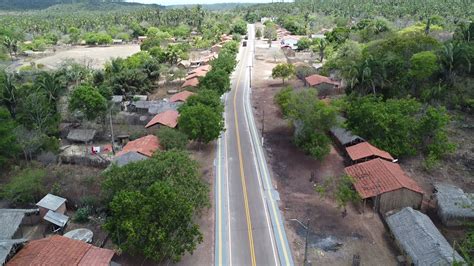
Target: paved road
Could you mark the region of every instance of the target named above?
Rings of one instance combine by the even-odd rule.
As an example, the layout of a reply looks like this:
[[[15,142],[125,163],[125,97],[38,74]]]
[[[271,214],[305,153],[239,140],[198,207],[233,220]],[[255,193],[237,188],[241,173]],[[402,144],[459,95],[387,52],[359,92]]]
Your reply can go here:
[[[278,194],[273,187],[261,144],[261,138],[255,123],[250,102],[250,67],[252,63],[254,44],[254,26],[249,24],[247,47],[241,47],[238,56],[239,63],[233,76],[232,83],[232,91],[224,96],[226,104],[225,114],[226,130],[219,139],[215,170],[216,174],[215,190],[216,210],[215,265],[294,265],[285,232],[282,217],[278,208]],[[253,71],[254,76],[259,71]]]

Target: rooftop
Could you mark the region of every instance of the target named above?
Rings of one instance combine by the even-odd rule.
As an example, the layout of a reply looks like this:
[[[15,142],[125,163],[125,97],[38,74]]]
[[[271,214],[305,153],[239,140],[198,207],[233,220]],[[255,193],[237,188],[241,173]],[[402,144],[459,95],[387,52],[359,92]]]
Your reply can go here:
[[[355,161],[357,160],[374,156],[385,159],[391,161],[395,160],[394,159],[388,152],[381,150],[367,142],[363,142],[346,148],[346,150],[351,160]]]
[[[93,140],[96,133],[96,130],[90,129],[73,129],[71,130],[70,130],[67,136],[67,139],[71,141],[80,142],[89,142]]]
[[[153,153],[159,149],[159,141],[157,137],[153,135],[149,135],[145,136],[129,142],[123,147],[122,151],[121,151],[116,154],[116,158],[121,156],[127,153],[132,151],[148,157],[151,157]]]
[[[339,82],[334,81],[329,78],[328,77],[316,74],[315,74],[305,78],[306,82],[311,86],[314,86],[325,83],[335,85],[340,85]]]
[[[354,178],[354,187],[363,199],[370,198],[381,194],[399,189],[404,188],[423,194],[423,191],[414,180],[407,176],[398,164],[377,158],[372,160],[356,164],[345,168],[345,172],[349,175]]]
[[[452,265],[454,256],[459,263],[463,261],[460,255],[454,250],[428,217],[424,214],[409,207],[407,207],[394,214],[390,215],[386,219],[387,223],[392,233],[402,249],[411,259],[415,265]]]
[[[199,83],[199,81],[197,77],[193,77],[195,78],[188,79],[183,83],[181,87],[183,88],[190,87],[197,87]]]
[[[45,197],[44,197],[36,204],[37,206],[45,208],[49,210],[56,211],[60,206],[66,202],[66,199],[58,196],[53,195],[48,193]]]
[[[341,145],[345,146],[354,143],[361,142],[365,141],[365,140],[357,135],[353,135],[351,131],[339,126],[335,126],[330,129],[331,134],[336,138]]]
[[[153,118],[148,123],[144,128],[148,128],[157,124],[159,124],[167,126],[171,128],[175,128],[177,126],[179,113],[177,112],[179,111],[172,110],[168,110],[158,114]]]
[[[170,102],[176,102],[180,101],[181,102],[185,102],[187,99],[189,97],[193,95],[194,95],[194,93],[189,91],[183,91],[178,93],[177,93],[171,96],[170,98]]]
[[[189,72],[188,74],[192,74],[200,71],[204,71],[208,72],[211,68],[211,65],[203,65],[205,66],[201,66]]]
[[[120,167],[126,165],[130,163],[147,159],[148,157],[138,152],[134,151],[129,151],[122,154],[118,155],[113,159],[112,163],[113,163]]]
[[[67,223],[69,221],[69,217],[63,214],[49,210],[44,217],[44,221],[45,220],[54,224],[60,227],[64,227]]]
[[[456,219],[474,219],[474,194],[470,193],[466,193],[460,188],[452,185],[439,183],[435,185],[435,195],[437,200],[438,208],[438,212],[443,220]]]
[[[62,236],[56,235],[52,237],[31,241],[27,244],[6,264],[10,266],[21,265],[83,265],[108,266],[111,260],[114,255],[114,251],[107,249],[98,248],[78,240],[74,240]]]

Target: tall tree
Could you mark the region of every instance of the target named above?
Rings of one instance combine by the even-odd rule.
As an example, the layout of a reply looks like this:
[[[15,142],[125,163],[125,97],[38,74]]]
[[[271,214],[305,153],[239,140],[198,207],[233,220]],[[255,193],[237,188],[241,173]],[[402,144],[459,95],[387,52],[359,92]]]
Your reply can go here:
[[[187,107],[182,110],[180,114],[179,121],[180,128],[184,133],[188,135],[190,139],[198,141],[198,142],[207,143],[218,138],[220,134],[220,132],[224,130],[224,123],[222,114],[218,112],[211,107],[200,104],[195,105]]]

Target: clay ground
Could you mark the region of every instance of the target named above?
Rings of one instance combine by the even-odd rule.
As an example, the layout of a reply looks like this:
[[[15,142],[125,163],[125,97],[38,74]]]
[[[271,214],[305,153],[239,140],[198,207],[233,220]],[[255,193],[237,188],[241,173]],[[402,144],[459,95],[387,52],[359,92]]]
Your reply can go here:
[[[339,176],[343,171],[344,166],[342,157],[333,148],[328,156],[322,161],[314,160],[297,149],[292,142],[292,136],[293,132],[287,121],[283,120],[278,108],[273,101],[273,97],[283,86],[281,80],[272,80],[271,75],[271,70],[277,63],[286,61],[276,42],[270,50],[265,41],[257,41],[256,48],[256,60],[254,60],[254,68],[252,100],[256,117],[260,128],[264,112],[264,132],[265,146],[274,179],[281,197],[281,207],[284,213],[286,230],[289,239],[296,265],[302,265],[304,258],[305,229],[292,219],[297,219],[302,222],[306,223],[306,219],[310,219],[309,251],[308,258],[315,265],[351,265],[354,256],[359,256],[362,265],[396,265],[396,257],[397,253],[380,219],[367,207],[362,215],[362,205],[357,208],[349,206],[347,212],[347,216],[343,218],[342,213],[333,199],[322,198],[315,192],[314,185],[310,180],[313,171],[315,183],[322,182],[325,178]],[[286,84],[298,89],[303,87],[303,82],[296,80],[291,80]]]

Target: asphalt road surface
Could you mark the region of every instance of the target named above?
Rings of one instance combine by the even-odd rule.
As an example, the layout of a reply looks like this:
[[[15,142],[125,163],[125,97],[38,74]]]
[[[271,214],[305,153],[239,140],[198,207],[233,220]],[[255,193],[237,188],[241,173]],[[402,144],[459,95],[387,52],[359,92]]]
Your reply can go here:
[[[216,208],[215,265],[294,265],[278,204],[279,197],[272,184],[261,142],[260,130],[256,127],[250,101],[250,75],[258,75],[258,71],[252,70],[254,47],[254,25],[248,25],[248,38],[246,47],[241,46],[238,56],[239,63],[232,77],[232,91],[225,95],[225,113],[226,131],[219,137],[215,167],[216,174],[215,191]]]

